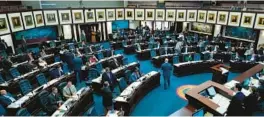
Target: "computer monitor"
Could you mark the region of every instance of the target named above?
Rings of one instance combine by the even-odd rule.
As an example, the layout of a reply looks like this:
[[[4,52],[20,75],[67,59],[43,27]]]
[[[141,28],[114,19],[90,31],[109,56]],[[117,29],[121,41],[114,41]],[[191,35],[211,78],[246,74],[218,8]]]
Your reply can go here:
[[[207,89],[209,96],[215,96],[216,94],[215,88],[214,87],[210,87]]]
[[[202,108],[196,111],[191,115],[194,117],[200,117],[204,116],[204,108]]]
[[[199,93],[199,94],[205,97],[208,97],[209,96],[207,91],[205,90],[204,90]]]

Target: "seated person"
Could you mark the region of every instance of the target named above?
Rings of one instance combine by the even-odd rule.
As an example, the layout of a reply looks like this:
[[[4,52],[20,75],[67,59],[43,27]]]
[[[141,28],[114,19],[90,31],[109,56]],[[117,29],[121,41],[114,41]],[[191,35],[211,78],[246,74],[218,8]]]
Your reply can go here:
[[[105,71],[102,75],[101,85],[102,84],[105,82],[108,82],[110,87],[111,91],[113,91],[115,86],[116,86],[117,82],[117,78],[116,77],[111,71],[109,67],[107,67],[106,69],[105,67]]]
[[[93,54],[89,59],[89,63],[92,64],[96,63],[98,60]]]
[[[111,69],[115,69],[119,67],[120,66],[119,63],[116,58],[114,58],[109,61],[109,66]]]
[[[241,85],[237,83],[235,86],[234,90],[236,93],[232,98],[230,102],[230,104],[227,109],[227,116],[243,116],[244,114],[243,102],[245,98],[245,95],[241,92],[242,88],[242,86]]]
[[[5,107],[6,107],[11,104],[11,103],[16,101],[16,99],[10,94],[6,92],[8,91],[4,90],[0,90],[0,95],[1,93],[0,100],[0,104],[4,106]]]
[[[44,49],[42,49],[40,53],[41,58],[42,57],[45,57],[47,55]]]
[[[76,49],[76,56],[82,56],[82,55],[79,49],[77,47]]]
[[[62,100],[58,92],[58,89],[56,87],[52,87],[52,92],[49,94],[48,99],[48,104],[47,105],[51,108],[49,108],[52,113],[56,111],[62,104]]]
[[[40,57],[38,60],[38,65],[43,68],[44,67],[46,67],[48,65],[47,62]]]
[[[136,67],[135,71],[132,73],[131,78],[130,80],[129,78],[129,83],[131,83],[135,81],[140,78],[143,74],[140,72],[139,68]]]
[[[63,88],[63,96],[67,99],[68,99],[76,95],[77,91],[75,87],[72,83],[71,81],[68,81],[67,85]]]
[[[12,68],[13,63],[10,59],[10,57],[6,58],[8,59],[3,59],[2,64],[4,66],[2,66],[4,70],[10,70],[8,69]]]
[[[252,92],[249,96],[246,97],[244,101],[245,111],[245,115],[247,116],[251,116],[253,115],[253,111],[254,113],[257,109],[257,106],[258,102],[260,99],[259,93],[258,93],[256,88],[254,87],[251,88]]]

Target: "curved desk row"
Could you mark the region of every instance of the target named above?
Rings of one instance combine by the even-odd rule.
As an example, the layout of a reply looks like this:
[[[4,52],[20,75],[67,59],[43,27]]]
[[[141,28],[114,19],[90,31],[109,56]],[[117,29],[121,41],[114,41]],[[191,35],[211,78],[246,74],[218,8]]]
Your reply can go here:
[[[213,66],[221,63],[220,61],[212,60],[208,60],[206,61],[195,61],[180,63],[172,65],[174,66],[174,70],[173,73],[177,76],[183,76],[188,75],[201,73],[205,72],[209,72],[212,70],[209,68]]]
[[[241,73],[246,71],[250,69],[259,63],[254,62],[244,61],[236,61],[230,60],[230,68],[231,66],[230,71],[235,72],[240,72]]]
[[[121,107],[124,112],[125,112],[124,116],[129,116],[131,112],[138,102],[147,94],[152,90],[160,85],[160,73],[155,71],[151,71],[140,78],[136,81],[129,85],[119,96],[114,99],[115,103],[114,104],[115,110],[121,110]]]
[[[140,64],[138,62],[135,62],[131,63],[127,65],[122,66],[112,70],[112,73],[117,77],[115,78],[120,78],[125,76],[125,74],[124,74],[126,70],[129,70],[134,71],[136,68],[137,66],[139,69]],[[102,73],[99,77],[92,80],[92,87],[95,92],[100,92],[102,87],[101,81],[102,79]]]

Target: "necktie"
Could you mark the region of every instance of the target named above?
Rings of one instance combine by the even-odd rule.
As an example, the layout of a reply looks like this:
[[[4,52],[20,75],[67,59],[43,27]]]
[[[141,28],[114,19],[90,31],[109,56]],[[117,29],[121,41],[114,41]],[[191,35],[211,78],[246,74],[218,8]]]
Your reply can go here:
[[[72,89],[68,88],[71,96],[73,95],[71,90]]]

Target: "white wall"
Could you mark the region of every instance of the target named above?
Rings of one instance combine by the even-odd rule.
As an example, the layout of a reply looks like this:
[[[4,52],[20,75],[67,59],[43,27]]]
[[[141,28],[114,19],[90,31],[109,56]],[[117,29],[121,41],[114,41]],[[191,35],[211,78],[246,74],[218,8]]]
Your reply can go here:
[[[257,45],[257,49],[259,49],[259,45],[262,45],[260,46],[264,47],[264,30],[260,30],[259,40]]]
[[[13,54],[14,52],[15,54],[14,44],[13,46],[12,36],[9,34],[7,35],[0,36],[1,40],[4,40],[7,44],[7,45],[12,47]]]
[[[22,5],[25,6],[32,6],[33,9],[41,9],[41,4],[40,0],[21,0]]]
[[[187,27],[189,22],[183,22],[183,26],[182,29],[183,31],[187,28],[188,31],[188,27]]]
[[[112,22],[107,22],[107,32],[108,34],[106,35],[111,34],[112,34]]]
[[[63,26],[63,30],[64,38],[67,39],[72,39],[72,30],[71,25],[63,25],[62,28]]]

